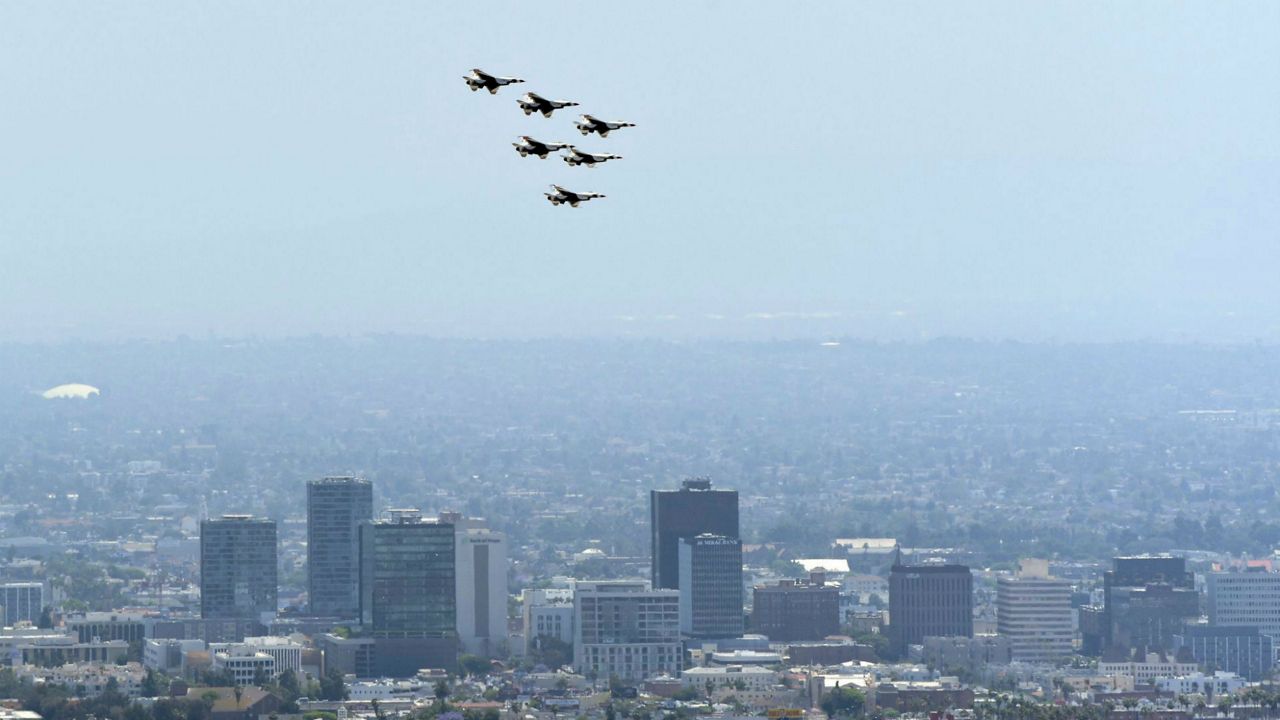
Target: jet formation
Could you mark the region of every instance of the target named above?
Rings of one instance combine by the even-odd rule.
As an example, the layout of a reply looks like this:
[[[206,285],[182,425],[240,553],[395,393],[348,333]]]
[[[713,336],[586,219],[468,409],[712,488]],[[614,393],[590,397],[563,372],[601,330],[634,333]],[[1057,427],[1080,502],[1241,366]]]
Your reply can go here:
[[[570,167],[584,166],[592,168],[610,161],[622,159],[621,155],[583,151],[572,143],[541,141],[523,134],[512,145],[521,157],[536,156],[544,160],[554,152],[562,152],[561,159]],[[556,110],[578,106],[578,102],[567,100],[551,100],[531,91],[517,99],[517,104],[527,117],[539,112],[544,118],[551,118]],[[526,82],[521,78],[497,76],[476,68],[463,78],[472,92],[484,89],[495,96],[503,86]],[[623,121],[605,121],[588,114],[583,114],[573,123],[582,135],[598,134],[602,139],[607,138],[610,132],[623,128],[635,127],[634,123]],[[603,193],[573,191],[552,183],[551,191],[543,194],[554,207],[565,204],[576,208],[583,202],[606,197]]]

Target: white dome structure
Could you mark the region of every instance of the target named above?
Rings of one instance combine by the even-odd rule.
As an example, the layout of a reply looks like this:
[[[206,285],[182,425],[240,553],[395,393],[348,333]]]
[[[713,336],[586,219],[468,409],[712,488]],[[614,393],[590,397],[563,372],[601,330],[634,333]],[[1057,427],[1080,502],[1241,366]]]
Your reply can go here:
[[[46,399],[85,399],[95,395],[100,395],[100,389],[86,384],[74,383],[61,385],[48,389],[42,393],[42,397]]]

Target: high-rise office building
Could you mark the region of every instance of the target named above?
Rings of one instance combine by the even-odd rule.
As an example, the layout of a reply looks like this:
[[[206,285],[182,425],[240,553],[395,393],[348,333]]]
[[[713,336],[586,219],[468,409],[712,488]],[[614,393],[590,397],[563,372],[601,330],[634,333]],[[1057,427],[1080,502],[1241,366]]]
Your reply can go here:
[[[12,626],[24,621],[37,624],[44,609],[43,584],[38,582],[15,582],[0,585],[0,626]]]
[[[1071,603],[1071,585],[1066,580],[1051,578],[1046,560],[1023,560],[1017,575],[1012,577],[1000,577],[997,582],[997,634],[1009,639],[1013,660],[1031,663],[1050,663],[1071,655],[1074,631]]]
[[[891,569],[889,580],[890,623],[889,628],[890,648],[904,658],[910,645],[922,645],[924,637],[973,637],[973,605],[972,574],[966,565],[902,565],[898,559]]]
[[[581,582],[576,585],[574,599],[574,662],[579,672],[601,678],[616,676],[626,681],[638,681],[660,674],[678,677],[682,668],[683,650],[680,636],[679,591],[665,589],[650,590],[644,582],[603,581],[599,582]]]
[[[424,520],[416,509],[389,510],[387,519],[362,525],[360,533],[361,570],[360,599],[360,617],[362,625],[376,641],[376,660],[379,674],[394,677],[409,677],[422,668],[452,668],[457,656],[454,524]]]
[[[1180,633],[1185,623],[1198,617],[1200,613],[1199,593],[1195,590],[1193,574],[1186,570],[1184,558],[1163,556],[1114,557],[1113,569],[1104,573],[1104,594],[1106,618],[1104,643],[1108,647],[1127,648],[1172,649],[1174,635]]]
[[[739,526],[738,493],[734,491],[712,490],[710,479],[686,479],[678,491],[651,491],[650,501],[652,544],[652,584],[655,589],[679,589],[679,540],[707,533],[734,538],[740,537]]]
[[[456,589],[457,629],[460,643],[466,652],[486,657],[496,657],[503,652],[508,638],[507,629],[508,574],[507,541],[503,533],[480,527],[467,527],[456,532],[456,560],[457,574]]]
[[[277,525],[274,520],[255,518],[249,515],[223,515],[220,519],[202,520],[200,541],[201,561],[201,617],[207,619],[239,619],[263,622],[273,616],[277,609]]]
[[[342,618],[356,618],[359,609],[359,526],[373,518],[372,485],[369,481],[353,477],[328,477],[307,482],[307,550],[309,607],[312,615]]]
[[[808,580],[783,580],[774,585],[760,585],[753,588],[752,631],[765,635],[773,642],[789,642],[821,639],[839,633],[839,588],[825,582],[825,572],[812,572]]]
[[[742,544],[739,538],[705,533],[692,538],[681,538],[679,546],[679,585],[681,589],[681,629],[688,636],[701,639],[722,639],[740,637],[744,628],[743,577],[742,568]]]
[[[1207,574],[1207,604],[1209,624],[1217,626],[1245,626],[1258,628],[1261,633],[1276,638],[1280,638],[1280,573],[1256,572],[1227,572]]]

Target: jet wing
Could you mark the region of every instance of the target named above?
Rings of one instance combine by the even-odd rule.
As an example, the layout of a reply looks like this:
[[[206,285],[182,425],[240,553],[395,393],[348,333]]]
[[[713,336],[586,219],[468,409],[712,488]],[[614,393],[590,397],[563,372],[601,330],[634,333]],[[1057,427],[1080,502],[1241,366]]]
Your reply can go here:
[[[491,82],[495,80],[495,76],[493,76],[477,68],[473,68],[472,73],[478,78],[487,82]]]

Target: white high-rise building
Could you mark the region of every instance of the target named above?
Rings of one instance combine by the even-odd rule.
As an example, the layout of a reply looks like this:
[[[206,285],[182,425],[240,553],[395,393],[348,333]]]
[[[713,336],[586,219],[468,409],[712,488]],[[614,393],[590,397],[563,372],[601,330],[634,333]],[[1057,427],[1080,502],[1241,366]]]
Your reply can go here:
[[[1242,626],[1259,628],[1260,633],[1280,640],[1280,573],[1254,572],[1227,572],[1207,574],[1207,600],[1209,623],[1215,626]]]
[[[442,514],[442,520],[455,523],[456,569],[456,626],[459,642],[464,652],[491,658],[506,654],[508,638],[508,568],[507,541],[504,534],[483,527],[483,521],[461,518],[458,514]]]
[[[618,677],[630,681],[640,681],[662,673],[677,678],[682,670],[682,652],[680,628],[680,591],[671,589],[651,590],[646,582],[618,581],[580,582],[576,585],[574,603],[574,659],[579,673],[600,678]]]
[[[997,582],[997,634],[1009,638],[1013,660],[1031,663],[1049,663],[1072,654],[1074,630],[1071,603],[1071,584],[1065,580],[1053,578],[1049,575],[1047,560],[1028,560],[1021,561],[1018,574],[1013,577],[1000,577]]]

